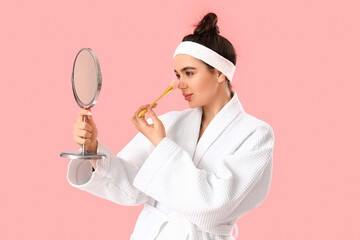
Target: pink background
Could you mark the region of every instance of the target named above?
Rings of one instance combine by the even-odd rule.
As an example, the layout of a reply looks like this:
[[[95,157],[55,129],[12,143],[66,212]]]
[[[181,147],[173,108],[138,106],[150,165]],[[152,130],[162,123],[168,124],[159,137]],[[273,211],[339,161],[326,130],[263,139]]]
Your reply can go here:
[[[73,140],[72,132],[79,108],[74,100],[71,87],[71,74],[73,61],[78,50],[84,47],[91,47],[99,57],[103,78],[103,84],[98,103],[92,111],[99,130],[99,138],[117,154],[137,132],[129,119],[139,106],[150,103],[161,95],[175,75],[173,71],[173,52],[184,36],[193,31],[193,26],[209,11],[214,11],[219,18],[220,33],[232,42],[238,54],[237,67],[233,81],[234,89],[247,112],[269,123],[275,131],[274,167],[272,184],[267,200],[256,209],[238,220],[239,239],[303,240],[308,239],[347,240],[360,239],[359,220],[360,211],[359,174],[360,165],[359,148],[360,32],[359,2],[349,0],[327,1],[192,1],[36,1],[2,1],[0,5],[1,53],[1,110],[0,239],[68,240],[73,239],[129,239],[142,206],[127,207],[99,198],[70,186],[65,178],[69,159],[58,156],[62,151],[77,150],[78,146]],[[168,111],[189,108],[178,89],[160,100],[155,112],[159,115]]]

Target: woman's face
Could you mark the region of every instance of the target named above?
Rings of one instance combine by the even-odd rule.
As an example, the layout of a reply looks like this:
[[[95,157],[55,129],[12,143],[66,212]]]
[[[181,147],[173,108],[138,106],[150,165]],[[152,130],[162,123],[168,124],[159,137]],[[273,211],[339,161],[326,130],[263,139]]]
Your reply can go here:
[[[208,104],[215,96],[219,87],[220,72],[215,69],[210,69],[200,60],[189,55],[185,54],[177,54],[174,59],[174,71],[179,82],[178,87],[182,92],[182,94],[192,94],[188,101],[191,108],[194,108]]]

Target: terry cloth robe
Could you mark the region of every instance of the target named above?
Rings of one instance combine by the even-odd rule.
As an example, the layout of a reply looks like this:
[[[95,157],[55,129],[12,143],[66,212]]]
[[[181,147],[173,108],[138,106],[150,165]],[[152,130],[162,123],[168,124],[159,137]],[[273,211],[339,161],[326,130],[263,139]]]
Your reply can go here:
[[[258,206],[266,199],[269,191],[272,174],[274,139],[274,134],[270,125],[245,112],[235,91],[233,97],[213,118],[198,141],[202,115],[202,107],[191,108],[180,111],[171,111],[158,116],[163,123],[166,131],[166,136],[156,147],[140,132],[116,155],[102,142],[98,140],[97,152],[106,154],[106,159],[96,161],[96,169],[93,173],[90,161],[82,159],[72,159],[68,164],[67,180],[72,186],[121,205],[132,206],[144,203],[144,207],[138,218],[131,236],[132,240],[191,240],[195,239],[208,240],[226,240],[235,239],[232,235],[237,219]],[[152,123],[151,117],[146,122]]]

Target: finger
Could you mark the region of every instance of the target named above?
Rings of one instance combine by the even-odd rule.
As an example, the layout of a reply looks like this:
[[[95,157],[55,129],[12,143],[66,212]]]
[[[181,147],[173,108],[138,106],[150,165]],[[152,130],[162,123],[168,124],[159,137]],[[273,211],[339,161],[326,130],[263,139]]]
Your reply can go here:
[[[92,140],[88,139],[82,138],[78,136],[74,136],[74,141],[77,143],[82,145],[83,144],[89,145],[91,143],[90,141]]]
[[[140,119],[138,116],[141,111],[150,105],[151,104],[147,104],[140,106],[136,111],[132,117],[133,120],[136,121],[139,119]],[[143,117],[140,117],[143,119],[144,119],[144,115]]]
[[[89,121],[90,125],[94,125],[95,127],[95,123],[93,119],[92,115],[88,115],[87,117],[87,121],[88,123]]]
[[[152,109],[149,113],[149,115],[152,120],[155,126],[156,125],[157,125],[160,120],[158,118],[156,114]]]
[[[74,127],[75,129],[84,130],[91,132],[93,129],[93,127],[87,122],[78,122],[78,123],[74,125]]]
[[[137,117],[136,122],[136,124],[140,125],[142,128],[148,127],[149,125],[148,120],[150,119],[145,119],[145,114],[144,116],[139,118],[140,117]]]
[[[147,104],[140,106],[135,113],[136,116],[138,116],[141,111],[145,109],[149,106],[150,106],[150,104]]]
[[[77,132],[77,136],[80,137],[87,139],[90,139],[91,137],[91,133],[88,131],[84,130],[80,130]]]
[[[78,117],[77,121],[79,122],[83,121],[83,116],[86,115],[88,116],[88,112],[91,112],[88,110],[84,109],[80,109],[80,111],[78,113]]]
[[[73,126],[73,131],[74,133],[79,131],[80,130],[86,130],[91,131],[92,129],[88,127],[85,126],[83,122],[76,122]]]
[[[152,118],[150,117],[146,119],[144,118],[146,117],[140,117],[142,118],[137,118],[136,124],[139,125],[141,126],[139,127],[146,129],[144,128],[152,127],[153,129],[154,125],[154,122]]]
[[[148,107],[150,107],[151,106],[151,109],[156,107],[157,105],[157,103],[155,103],[154,105],[153,103],[152,107],[151,104],[147,104],[140,107],[141,108],[137,110],[141,110],[135,113],[137,116],[137,118],[141,111],[142,111]],[[144,118],[145,117],[145,113],[144,115],[140,118]],[[147,112],[149,112],[148,110]]]

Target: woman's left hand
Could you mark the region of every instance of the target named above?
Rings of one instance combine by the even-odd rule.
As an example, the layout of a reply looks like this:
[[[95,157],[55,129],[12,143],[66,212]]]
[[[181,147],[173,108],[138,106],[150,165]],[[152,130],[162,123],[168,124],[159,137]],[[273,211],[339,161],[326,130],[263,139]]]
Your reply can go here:
[[[148,110],[149,115],[153,122],[153,124],[148,124],[147,120],[145,120],[145,114],[144,116],[139,118],[138,116],[140,112],[150,106],[150,104],[146,104],[138,108],[137,110],[131,118],[131,120],[133,123],[136,129],[138,129],[156,148],[156,146],[166,135],[165,128],[163,124],[152,109],[152,108],[156,107],[157,103],[152,107],[150,113]]]

